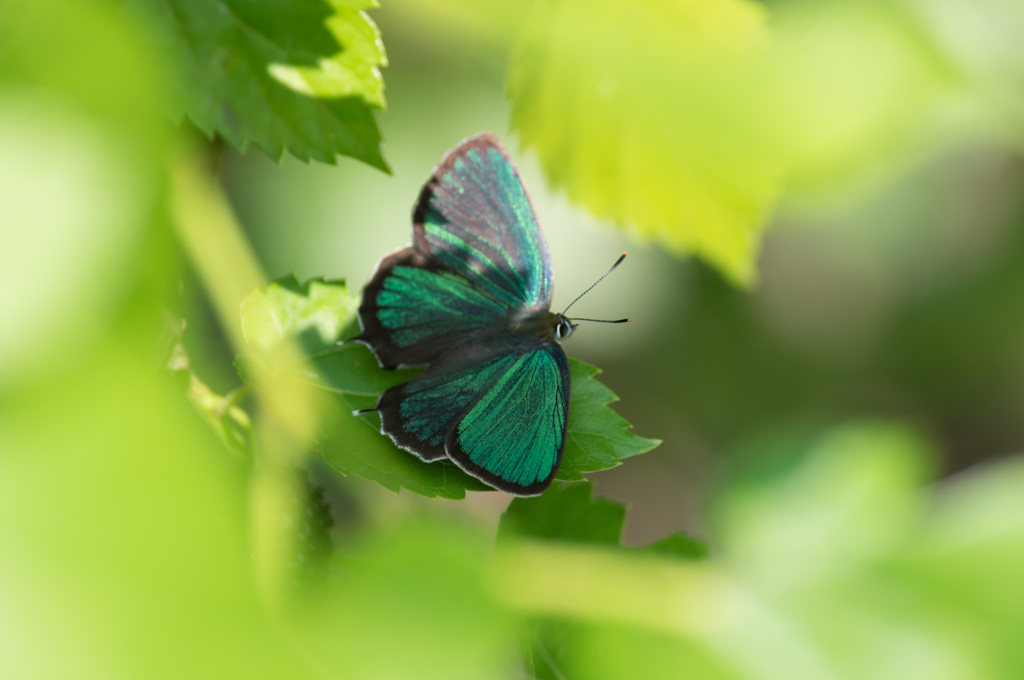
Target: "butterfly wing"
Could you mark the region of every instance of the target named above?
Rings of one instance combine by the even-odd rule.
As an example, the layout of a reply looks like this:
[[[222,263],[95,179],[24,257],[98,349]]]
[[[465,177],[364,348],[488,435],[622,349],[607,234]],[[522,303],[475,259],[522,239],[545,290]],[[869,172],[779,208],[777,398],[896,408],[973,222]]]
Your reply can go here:
[[[481,133],[464,141],[443,160],[423,189],[414,211],[414,246],[422,252],[428,252],[445,265],[472,281],[489,295],[513,307],[548,308],[551,296],[552,275],[549,251],[524,186],[512,162],[495,138],[488,133]]]
[[[370,346],[385,369],[434,362],[447,348],[473,331],[492,327],[512,313],[549,307],[553,280],[548,248],[519,175],[504,150],[490,134],[482,133],[464,141],[444,158],[422,191],[414,211],[413,244],[382,258],[366,287],[358,314],[363,333],[356,339]]]
[[[487,295],[466,278],[425,257],[414,247],[408,247],[384,256],[363,292],[359,315],[362,333],[355,339],[371,347],[382,367],[389,369],[431,363],[452,346],[476,330],[499,324],[509,311],[504,304]]]
[[[489,348],[468,345],[454,350],[420,376],[386,391],[378,403],[383,432],[391,436],[395,443],[428,461],[448,457],[467,473],[494,487],[518,495],[537,495],[549,486],[560,463],[567,432],[570,386],[568,361],[561,347],[554,343],[528,345],[523,342],[512,351],[498,353]]]

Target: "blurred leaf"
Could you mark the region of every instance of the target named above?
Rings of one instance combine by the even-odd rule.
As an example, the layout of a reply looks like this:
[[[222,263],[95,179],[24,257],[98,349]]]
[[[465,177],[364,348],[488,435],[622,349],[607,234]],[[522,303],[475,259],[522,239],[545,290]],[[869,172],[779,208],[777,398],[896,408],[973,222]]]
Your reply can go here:
[[[299,517],[299,523],[296,533],[296,548],[293,562],[290,566],[296,586],[306,588],[313,597],[319,596],[329,577],[333,552],[333,545],[331,534],[333,523],[329,505],[323,488],[308,478],[300,488],[305,494],[305,498],[297,499],[304,511]]]
[[[748,120],[757,105],[752,86],[767,45],[763,8],[745,0],[715,0],[711,2],[672,2],[665,0],[625,5],[609,1],[559,0],[538,4],[510,64],[507,80],[514,126],[524,145],[535,148],[551,184],[564,187],[570,198],[598,216],[611,218],[679,254],[695,253],[712,263],[736,283],[749,284],[755,277],[754,264],[762,227],[775,195],[778,164],[764,154],[764,142],[753,136],[762,131]]]
[[[0,335],[0,388],[23,381],[37,382],[90,358],[129,291],[113,284],[137,285],[136,270],[157,264],[139,257],[140,243],[154,232],[140,227],[152,219],[153,202],[164,183],[164,159],[170,126],[161,114],[162,93],[158,84],[168,78],[162,64],[150,54],[147,31],[108,3],[42,0],[29,3],[0,3],[0,315],[9,331]]]
[[[701,560],[709,557],[709,549],[707,544],[682,532],[675,532],[647,546],[643,550],[666,557],[689,560]]]
[[[698,678],[702,680],[740,680],[745,677],[753,680],[757,676],[739,674],[699,646],[679,637],[631,626],[595,623],[575,627],[570,633],[565,645],[564,678],[586,678],[590,680],[616,680],[629,677],[640,677],[656,679]]]
[[[339,339],[357,334],[355,314],[360,300],[348,294],[343,282],[313,279],[301,284],[292,276],[277,281],[264,290],[254,291],[242,304],[242,322],[246,340],[259,356],[240,357],[236,363],[244,381],[258,385],[260,370],[287,371],[292,377],[324,389],[323,414],[313,446],[338,472],[365,477],[397,492],[401,487],[428,497],[463,498],[465,490],[486,490],[490,488],[446,461],[428,464],[398,448],[379,432],[378,418],[372,414],[354,416],[352,411],[372,407],[382,391],[417,374],[415,370],[383,371],[367,347],[354,343],[339,344]],[[583,479],[582,473],[618,466],[620,458],[640,454],[656,446],[659,441],[641,438],[629,432],[629,424],[607,406],[616,397],[594,378],[599,369],[571,360],[572,386],[568,442],[558,479]],[[286,338],[295,338],[309,363],[296,372],[296,365],[276,366],[274,349]]]
[[[330,586],[317,601],[311,601],[296,622],[296,643],[334,672],[331,677],[373,680],[379,678],[454,679],[515,678],[515,641],[511,615],[497,604],[485,579],[491,546],[485,537],[451,522],[430,522],[421,518],[373,536],[355,537],[333,559]]]
[[[154,14],[164,47],[178,64],[183,78],[175,117],[189,116],[208,136],[218,135],[242,151],[252,142],[276,160],[286,151],[303,161],[316,160],[333,164],[337,155],[350,156],[387,172],[387,167],[380,153],[380,136],[372,111],[384,107],[383,84],[378,68],[387,64],[378,29],[363,11],[376,6],[372,0],[313,0],[301,4],[281,1],[254,3],[232,0],[222,3],[196,3],[179,0],[167,0]]]
[[[781,3],[773,17],[775,39],[759,96],[763,104],[755,125],[764,126],[777,156],[785,161],[787,192],[830,193],[890,179],[914,157],[957,138],[966,121],[962,76],[916,18],[900,3],[854,0],[840,0],[830,3]]]
[[[1024,458],[1018,455],[1013,458],[980,466],[943,482],[933,495],[927,525],[886,567],[885,575],[895,575],[896,581],[903,590],[914,595],[931,620],[944,622],[945,626],[972,632],[966,646],[975,648],[973,653],[998,669],[993,677],[1014,677],[1024,662],[1024,653],[1016,633],[1024,629],[1024,592],[1016,583],[1024,567],[1024,516],[1019,510],[1024,491]]]
[[[186,329],[185,319],[168,318],[165,331],[171,343],[165,367],[173,373],[181,375],[184,389],[189,400],[228,450],[240,461],[251,460],[252,440],[252,425],[248,413],[237,405],[238,398],[250,388],[244,386],[226,395],[216,394],[194,371],[181,337]]]
[[[262,370],[285,375],[323,389],[319,405],[321,414],[311,446],[343,475],[353,474],[377,482],[394,491],[404,488],[424,496],[462,499],[466,489],[481,490],[488,488],[447,461],[427,464],[394,446],[390,439],[380,434],[375,416],[355,416],[352,411],[372,406],[380,392],[416,373],[412,371],[384,372],[365,347],[354,343],[338,344],[341,338],[353,335],[357,326],[355,315],[360,299],[348,295],[344,282],[313,279],[301,284],[291,275],[271,284],[267,289],[254,291],[242,304],[242,325],[246,340],[259,355],[252,357],[241,357],[235,362],[244,381],[258,386]],[[287,338],[297,340],[307,365],[276,365],[278,345]],[[267,394],[270,399],[280,398],[274,394]]]
[[[602,498],[592,498],[592,486],[588,483],[576,484],[555,484],[538,497],[514,499],[502,515],[499,526],[499,546],[514,548],[517,540],[539,539],[545,541],[594,544],[608,548],[618,548],[626,511],[622,504]],[[586,636],[587,627],[576,621],[559,618],[534,617],[527,624],[527,635],[529,644],[524,651],[524,663],[533,667],[535,677],[545,679],[574,677],[565,670],[574,663],[571,655],[579,650],[575,646],[581,636]],[[640,554],[656,554],[677,559],[693,560],[706,557],[707,549],[701,542],[677,533],[636,551]]]
[[[534,661],[548,653],[559,677],[617,678],[627,674],[648,677],[760,678],[894,680],[918,673],[951,680],[1016,678],[1023,656],[1019,644],[1024,598],[1012,575],[1024,567],[1024,525],[1014,508],[1024,489],[1024,466],[1018,460],[941,484],[936,493],[920,485],[929,451],[911,431],[894,425],[869,422],[842,427],[822,437],[803,463],[751,490],[742,488],[720,499],[718,516],[728,518],[717,560],[698,563],[662,560],[646,551],[621,552],[606,546],[523,540],[506,545],[498,553],[495,579],[507,587],[500,594],[513,607],[547,621],[535,630],[558,634],[535,649]]]
[[[513,55],[507,79],[514,124],[524,146],[535,148],[548,179],[597,216],[610,218],[678,254],[696,254],[713,264],[735,283],[752,284],[761,233],[781,188],[803,200],[860,191],[889,180],[919,157],[978,132],[980,105],[963,72],[985,74],[983,91],[1005,111],[1020,115],[1014,92],[1024,70],[1009,49],[1014,29],[989,31],[986,11],[957,0],[930,3],[916,14],[897,2],[771,3],[771,34],[764,6],[745,0],[713,0],[706,2],[657,0],[628,7],[606,1],[554,0],[538,4]],[[1010,27],[1021,24],[1021,13],[1001,6],[996,12]],[[994,32],[994,44],[977,49]]]
[[[855,571],[900,547],[921,517],[915,490],[931,470],[927,464],[929,448],[920,437],[898,424],[869,422],[831,430],[816,440],[802,462],[783,475],[734,489],[717,514],[723,554],[767,588],[808,589]]]
[[[268,617],[254,584],[243,485],[238,466],[229,465],[217,441],[166,373],[153,371],[149,341],[118,330],[107,337],[107,342],[74,370],[64,372],[60,381],[0,398],[0,521],[5,549],[0,557],[0,628],[0,661],[5,676],[31,678],[169,678],[244,675],[250,678],[303,678],[324,677],[286,641]]]

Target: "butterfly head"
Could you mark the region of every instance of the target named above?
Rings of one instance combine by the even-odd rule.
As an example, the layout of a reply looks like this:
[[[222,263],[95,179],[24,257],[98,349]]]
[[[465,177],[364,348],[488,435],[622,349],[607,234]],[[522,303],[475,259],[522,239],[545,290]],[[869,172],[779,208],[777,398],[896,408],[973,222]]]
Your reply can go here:
[[[572,323],[570,319],[561,314],[557,314],[554,318],[554,333],[556,342],[560,343],[571,335],[577,326],[577,324]]]

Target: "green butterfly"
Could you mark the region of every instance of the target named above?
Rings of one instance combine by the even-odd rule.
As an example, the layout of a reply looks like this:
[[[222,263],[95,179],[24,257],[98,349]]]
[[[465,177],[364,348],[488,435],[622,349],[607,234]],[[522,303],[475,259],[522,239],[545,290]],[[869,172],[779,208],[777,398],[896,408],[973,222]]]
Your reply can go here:
[[[520,496],[540,495],[554,479],[565,447],[570,401],[570,374],[567,358],[559,343],[572,334],[577,320],[550,311],[553,275],[548,247],[522,182],[506,152],[491,134],[481,133],[462,142],[444,158],[422,190],[413,215],[413,244],[382,257],[365,287],[358,314],[362,332],[355,340],[369,346],[384,369],[428,365],[425,372],[382,393],[374,409],[381,417],[381,431],[402,448],[429,462],[447,459],[490,486]]]

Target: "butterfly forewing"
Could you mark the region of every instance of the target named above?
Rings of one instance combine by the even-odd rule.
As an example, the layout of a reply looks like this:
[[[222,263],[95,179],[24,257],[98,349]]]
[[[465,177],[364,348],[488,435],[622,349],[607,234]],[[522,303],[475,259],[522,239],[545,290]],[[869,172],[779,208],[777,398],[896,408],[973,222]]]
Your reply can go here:
[[[508,315],[508,309],[458,274],[429,261],[413,248],[409,247],[388,255],[382,260],[364,292],[359,314],[363,332],[359,339],[369,345],[384,368],[425,364],[435,361],[442,354],[475,330],[492,326]]]
[[[453,270],[463,275],[495,299],[513,307],[548,307],[551,297],[552,275],[548,248],[524,187],[513,164],[493,136],[483,133],[465,141],[445,158],[423,190],[414,212],[414,244],[417,249],[428,252]]]

